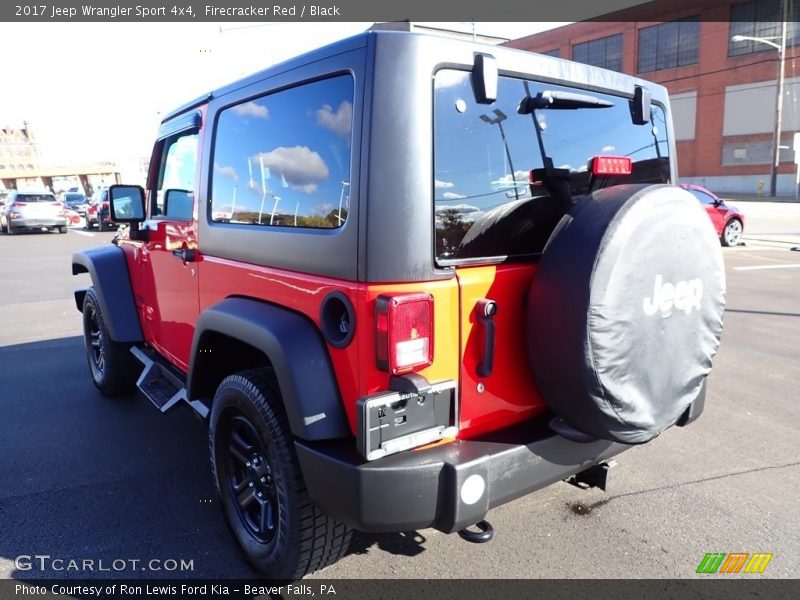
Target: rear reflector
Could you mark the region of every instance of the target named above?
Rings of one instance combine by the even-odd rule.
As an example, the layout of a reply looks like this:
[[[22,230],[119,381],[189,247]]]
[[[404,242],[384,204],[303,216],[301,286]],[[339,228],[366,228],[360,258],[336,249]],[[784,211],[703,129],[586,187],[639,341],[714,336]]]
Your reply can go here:
[[[594,156],[590,161],[590,169],[594,175],[629,175],[632,171],[632,161],[630,157],[606,156]]]
[[[378,368],[396,375],[431,365],[433,356],[433,299],[431,295],[423,293],[398,295],[380,295],[376,301],[376,358]]]

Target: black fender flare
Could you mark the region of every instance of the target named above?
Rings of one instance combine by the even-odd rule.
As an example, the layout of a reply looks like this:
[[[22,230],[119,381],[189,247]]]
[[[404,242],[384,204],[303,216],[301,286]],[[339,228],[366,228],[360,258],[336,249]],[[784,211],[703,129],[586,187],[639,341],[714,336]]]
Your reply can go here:
[[[187,382],[188,398],[196,398],[202,395],[203,377],[214,360],[214,354],[204,347],[209,338],[208,334],[220,334],[246,344],[265,354],[271,363],[275,373],[292,433],[299,438],[310,441],[352,437],[326,346],[317,327],[310,319],[293,311],[261,301],[248,298],[230,297],[204,310],[197,321],[191,353],[192,359]]]
[[[143,336],[137,312],[124,250],[114,245],[91,248],[74,253],[72,257],[72,274],[89,273],[103,316],[111,337],[115,342],[132,343],[143,341]],[[78,310],[82,312],[86,289],[75,290],[75,299]]]

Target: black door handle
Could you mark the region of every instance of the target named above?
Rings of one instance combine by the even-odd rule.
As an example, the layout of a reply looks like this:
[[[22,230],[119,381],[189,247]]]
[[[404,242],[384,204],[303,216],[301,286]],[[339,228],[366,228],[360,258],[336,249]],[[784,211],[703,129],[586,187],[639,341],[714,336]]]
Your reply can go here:
[[[475,309],[478,322],[482,325],[484,334],[484,347],[483,360],[477,365],[477,374],[481,377],[488,377],[492,374],[494,358],[495,334],[495,326],[494,317],[497,312],[497,305],[495,301],[484,299],[477,303]]]
[[[194,262],[196,259],[196,250],[187,248],[183,248],[181,249],[172,251],[173,255],[179,258],[184,262]]]

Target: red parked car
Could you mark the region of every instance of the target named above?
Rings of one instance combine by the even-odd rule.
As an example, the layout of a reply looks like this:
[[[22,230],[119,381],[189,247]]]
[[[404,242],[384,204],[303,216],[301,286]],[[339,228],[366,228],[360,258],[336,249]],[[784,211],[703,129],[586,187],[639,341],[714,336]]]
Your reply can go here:
[[[96,226],[100,232],[116,226],[111,219],[108,196],[108,188],[101,188],[93,194],[86,208],[84,229],[91,229]]]
[[[739,244],[744,228],[744,214],[735,207],[727,204],[720,198],[710,191],[696,184],[682,184],[681,186],[695,196],[702,204],[709,216],[722,244],[726,246],[735,246]]]

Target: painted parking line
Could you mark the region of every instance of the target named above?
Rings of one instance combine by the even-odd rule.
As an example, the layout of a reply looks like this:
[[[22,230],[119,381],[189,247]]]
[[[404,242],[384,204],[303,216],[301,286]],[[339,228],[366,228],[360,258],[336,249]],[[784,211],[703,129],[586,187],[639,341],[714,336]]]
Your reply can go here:
[[[734,270],[742,271],[759,270],[779,269],[796,268],[800,268],[800,263],[794,263],[790,264],[770,265],[745,266],[741,267],[734,267]]]
[[[77,229],[69,229],[70,232],[85,236],[94,237],[95,233],[84,231]]]

